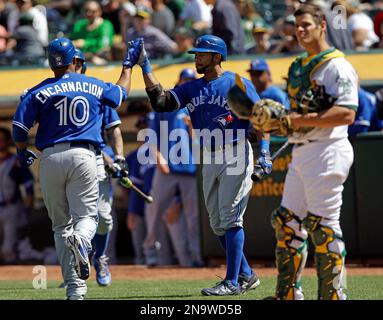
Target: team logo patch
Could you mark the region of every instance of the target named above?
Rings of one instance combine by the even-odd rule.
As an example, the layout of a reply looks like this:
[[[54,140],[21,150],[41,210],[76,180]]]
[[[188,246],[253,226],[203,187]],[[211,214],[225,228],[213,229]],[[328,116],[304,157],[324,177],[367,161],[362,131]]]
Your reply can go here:
[[[225,129],[227,125],[229,125],[232,121],[233,123],[233,118],[230,112],[224,114],[217,116],[219,117],[214,118],[213,121],[219,123],[222,129]]]

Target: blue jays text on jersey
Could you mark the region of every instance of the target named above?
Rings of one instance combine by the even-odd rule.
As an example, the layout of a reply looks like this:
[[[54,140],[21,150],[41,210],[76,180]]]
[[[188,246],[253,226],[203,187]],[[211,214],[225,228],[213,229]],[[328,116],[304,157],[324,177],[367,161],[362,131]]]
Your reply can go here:
[[[35,122],[39,123],[36,138],[36,147],[40,150],[58,143],[77,141],[89,142],[97,147],[103,142],[101,131],[103,116],[103,106],[107,106],[112,108],[116,108],[120,106],[121,102],[127,98],[127,93],[125,88],[77,73],[67,73],[60,77],[52,78],[47,79],[28,91],[26,95],[20,102],[13,119],[13,125],[27,132],[28,132]]]
[[[223,133],[223,144],[236,142],[238,139],[237,134],[239,130],[244,130],[246,135],[250,123],[246,120],[240,120],[233,114],[231,114],[229,105],[227,103],[227,94],[229,90],[235,83],[235,74],[231,72],[226,71],[219,77],[211,81],[207,81],[203,78],[197,79],[176,87],[169,91],[172,93],[180,107],[186,106],[188,108],[194,129],[202,130],[207,128],[210,132],[217,129],[223,132],[229,129],[233,130],[233,134],[229,141],[225,141],[225,136]],[[259,97],[253,85],[249,80],[242,78],[245,84],[249,98],[255,103]]]

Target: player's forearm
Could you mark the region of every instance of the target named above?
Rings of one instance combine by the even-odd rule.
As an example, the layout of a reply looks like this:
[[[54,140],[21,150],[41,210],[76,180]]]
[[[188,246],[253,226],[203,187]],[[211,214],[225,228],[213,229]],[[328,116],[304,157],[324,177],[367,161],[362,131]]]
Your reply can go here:
[[[111,135],[112,141],[112,148],[115,155],[119,157],[124,157],[123,146],[123,140],[121,130],[119,126],[117,126],[111,129],[112,130],[113,130]]]
[[[159,82],[153,73],[143,73],[143,77],[145,85],[146,88],[150,88],[154,86],[159,84]]]
[[[128,94],[129,94],[131,86],[131,75],[132,69],[129,67],[123,67],[121,73],[119,80],[115,83],[120,86],[126,88]]]
[[[355,118],[355,112],[351,109],[345,107],[339,106],[335,106],[319,113],[310,113],[303,115],[294,114],[290,115],[292,127],[296,129],[303,127],[311,127],[326,128],[330,128],[343,125],[349,125],[353,123]]]

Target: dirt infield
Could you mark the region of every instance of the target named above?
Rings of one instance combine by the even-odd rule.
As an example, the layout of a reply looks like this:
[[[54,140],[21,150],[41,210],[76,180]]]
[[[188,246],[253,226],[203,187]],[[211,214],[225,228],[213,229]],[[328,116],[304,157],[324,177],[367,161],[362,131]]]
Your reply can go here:
[[[148,268],[145,266],[123,265],[112,265],[110,268],[114,279],[129,280],[137,280],[141,279],[146,280],[171,280],[180,279],[185,280],[202,279],[216,279],[217,276],[224,277],[226,270],[224,267],[218,268],[186,268],[168,267]],[[0,266],[0,281],[21,280],[32,280],[38,271],[33,272],[34,266],[19,266]],[[360,275],[370,275],[379,276],[383,275],[383,268],[359,268],[347,267],[347,276]],[[46,266],[49,281],[50,280],[62,281],[61,272],[59,266]],[[276,276],[276,268],[258,268],[254,268],[260,277]],[[303,275],[315,275],[315,268],[306,268]]]

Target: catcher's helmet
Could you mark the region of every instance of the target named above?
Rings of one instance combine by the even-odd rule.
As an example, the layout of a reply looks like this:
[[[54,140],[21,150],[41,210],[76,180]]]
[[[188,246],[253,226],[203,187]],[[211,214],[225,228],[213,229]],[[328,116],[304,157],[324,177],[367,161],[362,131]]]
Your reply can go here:
[[[196,79],[196,75],[195,71],[191,68],[186,68],[182,70],[179,77],[180,80],[185,79]]]
[[[48,58],[51,69],[59,68],[60,67],[67,66],[71,64],[75,54],[75,48],[72,42],[68,38],[60,37],[62,38],[57,38],[51,41],[48,46]]]
[[[82,61],[82,66],[81,73],[84,74],[86,72],[87,68],[87,64],[86,59],[82,51],[81,50],[76,48],[75,51],[75,53],[74,58],[78,59]]]
[[[194,48],[193,48],[187,52],[189,53],[204,52],[217,53],[221,55],[222,57],[222,61],[225,61],[227,57],[227,47],[223,39],[213,35],[204,35],[199,37],[196,41]]]

